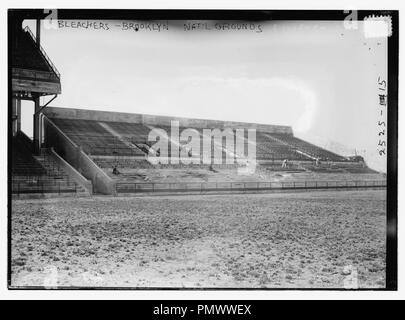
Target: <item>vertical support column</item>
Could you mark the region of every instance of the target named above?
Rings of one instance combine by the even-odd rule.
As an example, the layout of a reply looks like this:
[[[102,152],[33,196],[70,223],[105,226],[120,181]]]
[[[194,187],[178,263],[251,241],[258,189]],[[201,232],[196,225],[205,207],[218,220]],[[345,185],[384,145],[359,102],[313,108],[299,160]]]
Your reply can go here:
[[[40,108],[40,98],[39,96],[34,99],[35,106],[34,110],[33,123],[33,137],[34,151],[37,155],[40,151],[40,124],[40,116],[39,112]]]
[[[17,105],[18,101],[17,97],[13,96],[12,99],[12,115],[11,113],[12,121],[12,132],[13,136],[15,136],[17,132],[17,120],[16,118],[18,117],[17,112]]]
[[[38,19],[36,21],[36,41],[38,46],[40,46],[41,30],[41,21],[42,20]]]
[[[34,111],[34,128],[33,133],[34,153],[39,154],[41,146],[41,122],[40,115],[38,111],[40,110],[40,98],[39,96],[34,99],[35,106]],[[36,43],[39,49],[40,46],[41,36],[41,20],[37,18],[36,23]]]
[[[17,132],[20,131],[21,131],[21,99],[17,99],[17,107],[16,105],[17,110],[16,115],[17,113],[17,121],[16,119],[17,123],[16,125],[17,127]]]

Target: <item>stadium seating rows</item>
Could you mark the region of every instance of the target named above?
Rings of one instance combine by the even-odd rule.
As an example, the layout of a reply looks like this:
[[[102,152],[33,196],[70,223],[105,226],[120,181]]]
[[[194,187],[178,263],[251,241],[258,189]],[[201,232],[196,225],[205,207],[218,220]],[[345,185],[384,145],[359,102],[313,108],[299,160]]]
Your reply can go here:
[[[18,146],[14,147],[18,143],[14,142],[12,152],[12,172],[13,176],[40,176],[46,174],[46,171],[36,159],[32,156],[30,152]]]
[[[283,134],[277,134],[271,133],[273,134],[265,134],[268,136],[276,139],[284,143],[294,150],[299,150],[306,153],[315,158],[319,158],[320,160],[327,161],[343,161],[347,160],[343,157],[324,149],[309,143],[291,135]]]
[[[94,157],[93,159],[96,164],[101,168],[110,169],[115,167],[119,169],[122,168],[132,168],[149,169],[155,167],[146,160],[137,159],[117,158],[108,158]]]
[[[91,155],[122,156],[145,156],[149,151],[154,142],[148,142],[148,136],[152,128],[159,128],[165,130],[170,137],[170,127],[166,126],[159,126],[153,127],[135,123],[113,122],[102,122],[103,125],[96,121],[89,120],[67,119],[54,118],[50,119],[77,144],[81,146],[85,152]],[[344,157],[338,155],[297,138],[290,134],[279,134],[257,131],[256,136],[256,158],[259,160],[283,160],[285,159],[298,161],[319,159],[323,161],[347,161]],[[219,151],[223,159],[231,153],[222,146],[211,143],[211,159]],[[208,157],[208,152],[203,147],[201,138],[200,158]],[[202,129],[194,129],[200,133],[200,138],[203,137]],[[104,126],[106,125],[113,130],[112,132],[107,130]],[[168,151],[168,156],[171,157],[171,149],[169,146]],[[180,127],[180,132],[185,129]]]
[[[296,149],[288,145],[282,143],[274,139],[269,138],[266,133],[261,132],[257,132],[256,139],[256,149],[257,159],[262,160],[279,160],[283,159],[294,160],[308,160],[308,158],[301,154],[295,151]]]
[[[76,193],[85,192],[85,190],[73,181],[70,180],[68,176],[58,164],[53,160],[52,156],[45,153],[40,156],[33,156],[30,150],[26,148],[20,137],[13,138],[12,151],[12,194],[28,194],[39,193],[43,194],[48,193]]]
[[[106,123],[113,129],[123,136],[129,138],[127,139],[133,143],[147,143],[148,141],[148,137],[150,130],[151,129],[142,124],[129,123],[115,122],[104,122]]]
[[[142,156],[146,154],[134,145],[132,149],[120,139],[113,135],[100,125],[97,121],[64,119],[55,118],[51,119],[73,142],[82,147],[85,152],[91,155],[125,155]]]

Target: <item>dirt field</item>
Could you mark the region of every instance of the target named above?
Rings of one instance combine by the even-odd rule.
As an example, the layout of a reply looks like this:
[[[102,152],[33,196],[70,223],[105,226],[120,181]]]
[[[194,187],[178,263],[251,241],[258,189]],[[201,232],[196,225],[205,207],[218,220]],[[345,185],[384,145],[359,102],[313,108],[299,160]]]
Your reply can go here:
[[[61,199],[13,201],[12,228],[12,286],[77,286],[162,287],[303,288],[342,288],[347,287],[376,288],[385,287],[385,191],[341,191],[291,194],[150,197],[134,198],[99,197],[76,199]]]

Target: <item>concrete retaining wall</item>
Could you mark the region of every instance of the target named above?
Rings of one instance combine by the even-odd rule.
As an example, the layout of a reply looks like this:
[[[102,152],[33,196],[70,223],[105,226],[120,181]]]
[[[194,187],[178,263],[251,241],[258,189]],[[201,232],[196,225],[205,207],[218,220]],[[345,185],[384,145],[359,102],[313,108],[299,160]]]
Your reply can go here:
[[[44,117],[44,138],[46,147],[51,148],[53,147],[56,152],[82,175],[91,181],[93,186],[93,192],[98,193],[111,195],[115,194],[115,182],[100,168],[96,165],[90,157],[89,157],[68,137],[50,120],[46,117]]]
[[[72,166],[65,160],[54,151],[53,146],[50,151],[50,152],[54,159],[64,170],[69,176],[72,179],[87,190],[91,196],[92,192],[93,194],[93,186],[91,181],[86,179],[83,175],[82,175]]]

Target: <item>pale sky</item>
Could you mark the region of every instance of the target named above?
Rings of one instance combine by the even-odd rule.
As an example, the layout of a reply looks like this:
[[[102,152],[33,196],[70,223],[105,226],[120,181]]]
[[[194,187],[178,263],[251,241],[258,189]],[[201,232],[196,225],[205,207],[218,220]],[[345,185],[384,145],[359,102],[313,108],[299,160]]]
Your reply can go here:
[[[292,126],[296,136],[326,147],[336,152],[354,154],[354,149],[364,156],[369,166],[385,172],[386,160],[378,155],[378,121],[382,119],[379,104],[378,76],[387,80],[387,39],[365,37],[363,23],[359,23],[357,29],[346,29],[342,21],[302,22],[257,22],[254,30],[216,30],[215,22],[222,26],[225,21],[205,21],[212,30],[184,31],[184,21],[169,21],[168,30],[161,31],[129,30],[123,31],[117,26],[121,21],[103,21],[109,24],[110,30],[98,30],[66,28],[50,29],[42,26],[41,44],[62,75],[62,94],[50,105],[55,106],[110,111],[155,114],[221,120],[228,120]],[[23,117],[23,130],[31,131],[32,114]],[[35,32],[35,23],[26,22],[31,28]],[[31,113],[32,107],[26,107]]]

